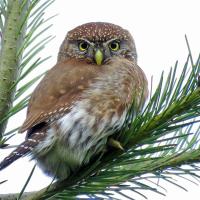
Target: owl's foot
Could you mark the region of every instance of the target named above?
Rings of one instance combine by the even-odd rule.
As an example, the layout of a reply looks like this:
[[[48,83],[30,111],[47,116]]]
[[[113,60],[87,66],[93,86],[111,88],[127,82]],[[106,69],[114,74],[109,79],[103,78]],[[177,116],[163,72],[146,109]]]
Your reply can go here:
[[[124,148],[122,146],[120,142],[112,138],[109,138],[108,143],[108,145],[113,147],[117,149],[123,150],[124,152]]]

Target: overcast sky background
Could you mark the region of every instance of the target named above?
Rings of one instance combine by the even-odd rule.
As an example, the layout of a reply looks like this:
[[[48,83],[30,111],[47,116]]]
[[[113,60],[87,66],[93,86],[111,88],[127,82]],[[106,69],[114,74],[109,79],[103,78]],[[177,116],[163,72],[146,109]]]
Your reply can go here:
[[[102,1],[87,0],[83,1],[79,0],[57,0],[47,11],[48,17],[57,13],[60,14],[53,20],[54,26],[49,32],[56,37],[41,54],[41,56],[52,55],[52,58],[39,68],[42,70],[52,67],[55,63],[58,49],[67,31],[83,23],[94,21],[103,21],[117,24],[129,30],[132,34],[135,40],[138,54],[138,64],[145,72],[149,79],[153,74],[155,82],[159,78],[162,70],[168,72],[169,68],[174,65],[176,60],[179,60],[179,67],[182,68],[188,54],[187,48],[184,35],[187,34],[195,60],[200,52],[200,1],[196,0],[170,0],[166,1],[160,0],[100,0]],[[23,158],[18,161],[0,173],[0,181],[8,179],[7,183],[0,185],[0,193],[19,192],[23,186],[27,177],[31,170],[35,162],[29,162],[29,158]],[[200,187],[183,180],[179,180],[179,183],[186,187],[189,192],[186,192],[172,185],[166,184],[164,181],[163,185],[167,190],[166,197],[161,196],[153,193],[146,193],[149,200],[170,200],[177,199],[185,200],[191,198],[194,200],[199,200],[200,196]],[[40,189],[49,183],[51,179],[47,177],[37,168],[26,190],[31,191]],[[25,111],[12,118],[9,124],[9,128],[17,127],[22,123],[25,118]],[[12,140],[13,144],[22,141],[24,135],[19,135]],[[9,153],[7,150],[1,150],[0,160]],[[136,197],[137,200],[142,199],[141,197]],[[37,70],[34,75],[38,73]]]

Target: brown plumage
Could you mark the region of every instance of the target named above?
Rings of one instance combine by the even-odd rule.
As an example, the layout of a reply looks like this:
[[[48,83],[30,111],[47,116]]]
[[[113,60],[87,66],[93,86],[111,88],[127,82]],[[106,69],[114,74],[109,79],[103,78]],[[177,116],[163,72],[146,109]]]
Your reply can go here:
[[[51,69],[44,78],[33,93],[29,105],[28,110],[27,117],[24,123],[20,129],[20,132],[23,132],[36,125],[42,122],[54,119],[55,118],[59,118],[65,113],[69,112],[71,105],[80,98],[82,91],[87,88],[95,76],[95,74],[99,73],[100,69],[95,67],[84,62],[78,62],[74,59],[64,61],[63,63],[58,64]],[[51,85],[51,87],[48,86]]]
[[[21,145],[0,163],[0,169],[4,168],[20,157],[29,154],[31,154],[46,173],[61,179],[68,177],[71,172],[76,170],[81,166],[89,162],[92,157],[105,149],[108,137],[116,132],[123,124],[127,113],[133,101],[136,110],[141,109],[148,95],[147,82],[145,75],[141,69],[137,65],[137,56],[134,42],[129,32],[119,26],[108,23],[96,22],[98,23],[90,23],[79,26],[68,33],[61,46],[58,56],[58,62],[46,75],[36,88],[31,97],[28,108],[27,117],[19,132],[27,132],[27,138]]]

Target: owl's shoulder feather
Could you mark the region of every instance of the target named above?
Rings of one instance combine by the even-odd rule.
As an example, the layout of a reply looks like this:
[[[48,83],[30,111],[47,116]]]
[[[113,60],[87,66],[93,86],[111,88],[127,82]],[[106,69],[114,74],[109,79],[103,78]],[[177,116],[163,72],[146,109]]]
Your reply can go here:
[[[93,65],[89,64],[85,62],[79,62],[75,59],[71,59],[64,62],[56,64],[52,69],[48,71],[44,78],[41,81],[34,91],[31,97],[28,107],[27,115],[26,119],[19,132],[23,132],[42,122],[53,120],[60,117],[64,114],[70,111],[73,103],[80,99],[82,94],[85,89],[87,89],[97,75],[99,71],[99,69]]]

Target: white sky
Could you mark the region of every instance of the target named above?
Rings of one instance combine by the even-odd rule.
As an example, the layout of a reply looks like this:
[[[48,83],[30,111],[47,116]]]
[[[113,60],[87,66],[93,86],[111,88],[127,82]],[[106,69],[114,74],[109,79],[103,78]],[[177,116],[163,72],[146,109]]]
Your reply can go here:
[[[89,0],[82,1],[78,0],[69,1],[65,0],[57,0],[48,10],[48,16],[59,12],[59,16],[53,20],[54,26],[51,30],[51,34],[57,37],[48,45],[46,49],[41,55],[51,55],[54,57],[39,68],[43,69],[49,68],[54,65],[59,46],[67,31],[83,23],[94,21],[102,21],[115,23],[127,29],[132,33],[135,40],[138,53],[138,63],[150,79],[151,74],[157,80],[162,70],[168,71],[170,67],[174,65],[175,62],[178,58],[181,68],[186,59],[188,53],[184,36],[184,34],[187,34],[195,60],[200,51],[200,1],[196,0],[150,0],[103,0],[99,1]],[[18,161],[0,173],[0,181],[8,178],[8,182],[0,186],[0,193],[15,192],[19,192],[25,182],[26,178],[30,172],[34,162],[28,162],[29,158],[23,158]],[[186,192],[172,185],[165,184],[163,185],[167,190],[167,198],[153,193],[146,193],[149,200],[170,200],[177,199],[185,200],[191,198],[194,200],[198,200],[200,196],[200,186],[194,185],[180,179],[179,183],[186,187],[190,192]],[[28,191],[36,190],[42,188],[45,184],[49,183],[50,179],[44,176],[38,168],[27,189]],[[22,123],[25,117],[24,111],[11,120],[9,127],[16,127]],[[19,135],[12,143],[20,142],[24,135]],[[9,151],[1,151],[0,161]],[[138,200],[143,198],[136,197]]]

